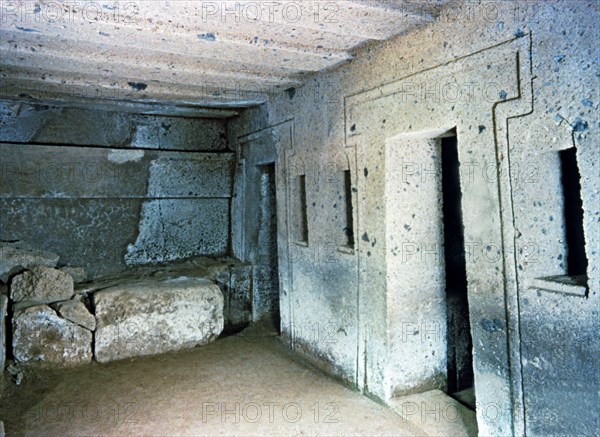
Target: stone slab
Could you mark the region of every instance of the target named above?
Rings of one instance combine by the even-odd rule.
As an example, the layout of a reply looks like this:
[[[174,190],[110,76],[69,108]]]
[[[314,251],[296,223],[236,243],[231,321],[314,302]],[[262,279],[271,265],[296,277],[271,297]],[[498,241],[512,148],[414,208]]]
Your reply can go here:
[[[220,198],[208,198],[204,199],[190,199],[152,200],[144,203],[141,208],[138,234],[135,243],[128,245],[125,260],[127,266],[172,261],[202,255],[224,255],[227,251],[229,234],[228,230],[229,216],[229,200]]]
[[[83,267],[90,277],[119,272],[125,268],[123,257],[128,243],[135,240],[138,230],[139,211],[143,200],[118,198],[110,199],[66,199],[35,198],[31,199],[0,199],[0,239],[18,239],[46,248],[60,255],[61,263]]]
[[[53,307],[61,317],[70,321],[91,331],[94,331],[96,327],[96,318],[88,310],[84,303],[79,300],[68,300],[70,301],[65,301],[54,304]]]
[[[0,144],[0,199],[59,198],[65,199],[96,198],[173,198],[186,197],[209,198],[231,197],[234,157],[233,153],[209,153],[144,150],[41,145],[26,145]]]
[[[59,270],[43,266],[36,266],[29,270],[24,272],[14,277],[10,286],[11,299],[15,302],[33,302],[41,304],[51,303],[63,300],[70,299],[74,294],[74,289],[73,278],[68,274]]]
[[[55,366],[68,367],[88,363],[92,361],[92,332],[58,316],[53,309],[45,305],[40,305],[25,309],[16,313],[13,320],[13,353],[16,361],[22,363],[38,363],[49,366]]]
[[[191,348],[209,343],[217,338],[224,328],[223,308],[224,304],[223,294],[217,285],[206,279],[181,276],[168,279],[144,279],[139,282],[115,286],[95,293],[94,297],[97,325],[95,340],[95,354],[97,362],[105,362],[138,356],[150,355]]]

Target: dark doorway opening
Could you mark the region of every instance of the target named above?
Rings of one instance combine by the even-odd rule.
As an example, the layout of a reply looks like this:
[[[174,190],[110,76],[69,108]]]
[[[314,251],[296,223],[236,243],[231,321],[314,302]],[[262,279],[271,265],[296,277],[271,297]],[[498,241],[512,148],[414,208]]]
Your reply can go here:
[[[456,136],[443,137],[441,143],[444,240],[447,322],[448,393],[462,403],[475,410],[475,399],[473,365],[472,349],[467,286],[463,222],[461,207],[460,165],[458,157],[457,140]]]
[[[564,209],[565,231],[567,250],[567,276],[582,276],[586,275],[587,269],[587,260],[585,252],[585,242],[583,224],[583,207],[581,195],[580,175],[577,163],[576,148],[571,148],[559,152],[561,164],[561,176],[564,200]]]
[[[353,249],[355,244],[354,239],[353,217],[352,200],[352,185],[351,174],[350,170],[346,170],[343,172],[344,192],[345,220],[345,226],[343,230],[345,239],[345,246]]]
[[[306,183],[306,176],[304,175],[297,176],[295,190],[296,192],[294,197],[295,203],[295,211],[294,218],[295,222],[293,226],[296,236],[296,241],[301,243],[308,244],[308,229],[307,206]]]
[[[275,164],[272,163],[258,166],[260,177],[260,194],[258,252],[258,257],[255,270],[255,290],[259,290],[260,294],[254,297],[254,303],[259,312],[255,319],[269,319],[279,332],[280,326],[278,260],[277,235],[277,206],[275,172]]]

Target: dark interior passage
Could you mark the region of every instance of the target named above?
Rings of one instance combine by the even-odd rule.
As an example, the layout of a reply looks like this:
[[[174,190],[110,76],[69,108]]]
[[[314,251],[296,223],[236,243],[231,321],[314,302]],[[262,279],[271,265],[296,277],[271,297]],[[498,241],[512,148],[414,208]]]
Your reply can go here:
[[[353,221],[352,198],[352,187],[351,174],[350,170],[346,170],[343,172],[344,176],[344,186],[345,206],[345,210],[346,214],[345,219],[346,225],[344,229],[344,233],[346,238],[346,245],[349,247],[354,247],[354,236]]]
[[[460,165],[458,160],[457,141],[456,136],[442,138],[442,168],[444,244],[446,287],[447,315],[448,394],[461,393],[457,395],[458,400],[474,408],[473,390],[474,378],[473,373],[472,342],[470,329],[464,243],[464,233],[461,209]]]
[[[583,225],[583,210],[581,194],[580,176],[577,163],[576,148],[571,148],[560,152],[559,151],[561,164],[561,176],[564,199],[565,234],[567,246],[567,274],[570,276],[581,276],[586,274],[587,268],[587,261],[585,251],[585,243]]]
[[[306,184],[306,179],[305,175],[299,175],[297,183],[298,196],[297,221],[298,241],[301,242],[308,243],[308,228],[307,207]]]

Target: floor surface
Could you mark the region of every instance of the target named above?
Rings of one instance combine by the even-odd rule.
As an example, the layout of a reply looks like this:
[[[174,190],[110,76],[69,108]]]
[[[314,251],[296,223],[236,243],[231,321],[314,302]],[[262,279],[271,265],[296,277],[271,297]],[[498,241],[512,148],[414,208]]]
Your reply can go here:
[[[275,336],[251,329],[237,335],[221,339],[207,346],[184,352],[103,364],[94,363],[74,370],[27,375],[19,387],[11,383],[2,396],[0,419],[4,421],[7,435],[89,436],[94,435],[326,435],[416,435],[423,434],[391,410],[367,398],[294,358]]]

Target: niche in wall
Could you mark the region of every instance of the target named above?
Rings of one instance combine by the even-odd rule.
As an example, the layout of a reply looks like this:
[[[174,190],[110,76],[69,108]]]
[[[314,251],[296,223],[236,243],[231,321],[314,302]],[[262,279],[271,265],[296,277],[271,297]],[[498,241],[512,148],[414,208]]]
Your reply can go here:
[[[306,176],[302,174],[294,177],[291,185],[292,193],[291,192],[293,210],[292,211],[292,238],[297,244],[308,245],[308,229],[307,206],[306,183]]]
[[[531,286],[549,291],[582,296],[587,296],[588,291],[587,280],[587,269],[588,263],[585,251],[585,237],[583,223],[583,206],[581,192],[580,174],[577,162],[577,150],[575,146],[558,152],[560,164],[560,168],[563,212],[564,234],[566,252],[564,256],[566,263],[563,275],[540,278],[533,280]]]
[[[340,172],[340,199],[341,203],[338,207],[341,209],[339,217],[340,217],[340,229],[341,229],[339,241],[340,241],[339,250],[346,252],[353,253],[355,244],[354,233],[352,199],[352,188],[351,171],[347,169]]]

